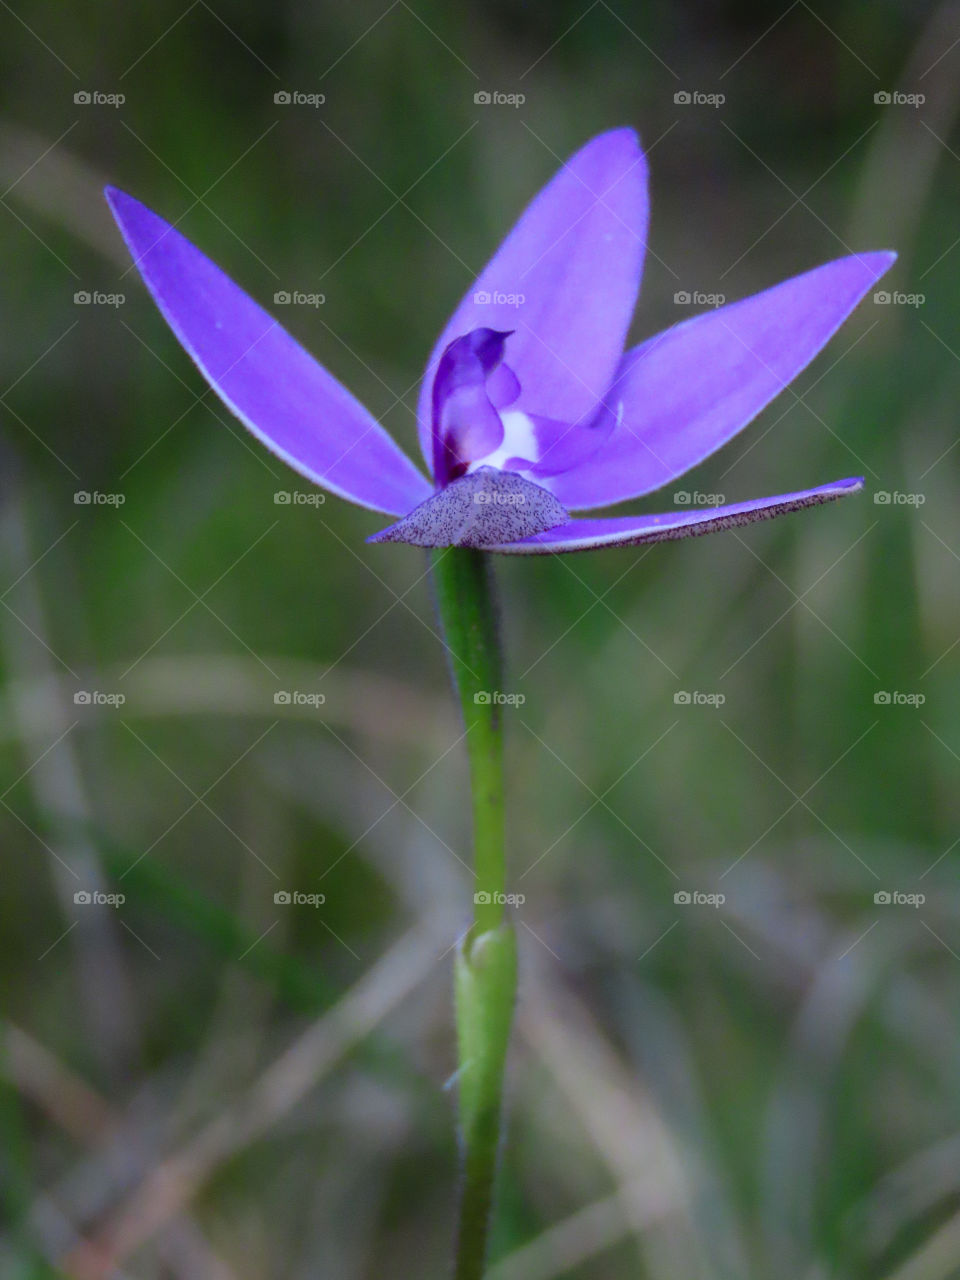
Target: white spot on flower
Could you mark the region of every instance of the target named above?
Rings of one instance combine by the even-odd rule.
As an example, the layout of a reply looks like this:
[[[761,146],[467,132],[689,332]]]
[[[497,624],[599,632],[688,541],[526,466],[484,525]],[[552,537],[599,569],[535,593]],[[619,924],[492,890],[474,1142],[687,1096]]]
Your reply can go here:
[[[504,431],[503,439],[499,447],[485,457],[474,461],[468,469],[468,473],[482,466],[502,469],[505,462],[510,458],[517,457],[528,460],[532,463],[539,459],[540,452],[534,423],[528,415],[521,411],[509,409],[501,412],[500,416]]]

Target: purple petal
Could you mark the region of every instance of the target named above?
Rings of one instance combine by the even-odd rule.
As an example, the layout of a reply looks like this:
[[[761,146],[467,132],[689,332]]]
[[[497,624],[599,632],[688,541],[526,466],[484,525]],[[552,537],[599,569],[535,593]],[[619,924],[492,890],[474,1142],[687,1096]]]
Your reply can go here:
[[[515,474],[490,467],[480,467],[475,471],[452,481],[396,523],[368,538],[368,542],[402,542],[425,547],[465,546],[482,547],[491,543],[514,542],[529,535],[551,529],[567,520],[570,514],[547,490]]]
[[[506,544],[488,545],[483,549],[508,554],[546,554],[571,552],[614,546],[626,546],[702,535],[773,517],[855,493],[863,487],[863,478],[852,478],[802,491],[701,510],[652,515],[578,519],[536,535]]]
[[[522,388],[518,408],[570,423],[591,416],[610,384],[621,357],[638,290],[647,230],[647,167],[635,133],[627,128],[598,136],[576,153],[530,204],[452,316],[433,349],[421,389],[419,415],[422,450],[428,461],[432,458],[430,409],[432,379],[441,354],[454,339],[480,327],[515,331],[508,343],[505,360],[518,377]]]
[[[622,403],[622,420],[598,453],[581,467],[554,478],[549,485],[567,507],[581,509],[614,504],[654,491],[694,467],[738,433],[812,360],[868,290],[896,259],[892,252],[876,252],[834,261],[751,297],[674,326],[626,354],[606,402],[615,413]]]
[[[492,405],[498,410],[511,405],[517,400],[521,390],[519,381],[512,369],[507,365],[502,363],[487,376],[486,391]]]
[[[583,465],[602,447],[611,434],[616,424],[615,416],[604,405],[589,423],[568,423],[544,418],[538,415],[525,415],[534,445],[535,460],[520,455],[508,457],[504,463],[505,467],[524,471],[531,478],[551,477]]]
[[[276,454],[309,479],[358,504],[397,515],[408,510],[429,495],[432,487],[369,413],[338,381],[317,363],[280,325],[180,234],[134,198],[114,188],[106,188],[107,198],[141,275],[168,324],[218,396],[246,427]]]

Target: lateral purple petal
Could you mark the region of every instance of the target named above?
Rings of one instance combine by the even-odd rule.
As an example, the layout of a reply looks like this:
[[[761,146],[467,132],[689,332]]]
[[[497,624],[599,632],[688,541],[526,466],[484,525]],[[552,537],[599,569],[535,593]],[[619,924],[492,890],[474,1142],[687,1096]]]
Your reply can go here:
[[[441,354],[453,340],[478,328],[514,331],[507,348],[506,362],[517,375],[522,389],[517,408],[570,423],[590,417],[607,390],[618,365],[636,301],[644,253],[648,215],[646,163],[634,131],[622,129],[599,136],[578,151],[534,199],[458,307],[438,339],[429,361],[420,395],[419,418],[422,450],[428,462],[432,459],[430,410],[432,381]]]
[[[813,359],[866,293],[896,258],[892,252],[876,252],[836,260],[746,299],[695,317],[656,336],[626,354],[605,403],[621,420],[603,447],[582,466],[552,479],[549,486],[569,509],[582,509],[610,505],[654,491],[684,473],[725,444],[748,423]]]
[[[777,496],[700,510],[653,515],[576,519],[542,533],[506,544],[488,545],[483,549],[506,554],[556,554],[610,547],[635,545],[702,535],[766,519],[859,492],[863,485],[863,478],[850,478],[810,489]]]
[[[431,485],[364,407],[271,317],[175,229],[131,196],[109,187],[106,196],[140,273],[164,317],[213,390],[246,427],[284,461],[312,481],[355,503],[395,515],[402,514],[431,494]]]
[[[535,461],[518,455],[507,459],[504,464],[506,468],[523,470],[531,477],[543,479],[581,466],[601,448],[615,427],[615,420],[612,414],[603,406],[590,423],[564,423],[531,414],[527,416],[535,446]]]

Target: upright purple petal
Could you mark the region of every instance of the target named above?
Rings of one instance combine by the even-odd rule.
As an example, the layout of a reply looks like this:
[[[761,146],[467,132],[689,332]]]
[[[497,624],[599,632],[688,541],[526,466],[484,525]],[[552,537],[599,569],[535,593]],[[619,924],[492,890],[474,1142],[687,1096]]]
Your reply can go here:
[[[702,535],[766,519],[859,492],[863,485],[863,478],[852,478],[797,492],[705,509],[653,515],[576,519],[542,533],[515,542],[484,546],[485,550],[508,554],[552,554],[648,543]]]
[[[816,355],[895,258],[892,252],[875,252],[834,261],[746,299],[697,316],[654,337],[626,354],[606,403],[622,419],[607,441],[585,465],[553,478],[549,485],[564,505],[577,510],[626,501],[662,487],[713,453],[751,421]]]
[[[622,129],[599,136],[575,154],[527,208],[491,261],[469,290],[438,339],[431,355],[420,394],[419,417],[422,449],[428,462],[432,459],[430,408],[432,380],[441,354],[453,340],[479,327],[515,331],[507,345],[506,362],[518,377],[522,389],[517,408],[569,423],[591,416],[609,386],[620,360],[637,296],[645,246],[648,214],[646,163],[633,130]]]
[[[161,312],[214,391],[247,428],[283,460],[312,481],[356,503],[397,516],[428,497],[432,487],[365,408],[262,309],[176,230],[132,197],[110,187],[105,193],[137,266]]]

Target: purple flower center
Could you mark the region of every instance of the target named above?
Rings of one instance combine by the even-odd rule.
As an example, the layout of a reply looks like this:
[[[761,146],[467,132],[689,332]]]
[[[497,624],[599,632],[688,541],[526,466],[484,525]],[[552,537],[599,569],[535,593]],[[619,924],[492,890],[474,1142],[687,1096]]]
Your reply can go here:
[[[481,464],[507,471],[520,471],[534,479],[555,475],[581,464],[603,444],[617,423],[617,411],[599,401],[587,422],[566,423],[513,407],[523,394],[521,384],[512,368],[504,361],[505,347],[513,332],[479,327],[448,344],[440,359],[432,388],[432,417],[435,482],[440,489]]]
[[[472,463],[496,451],[504,441],[504,425],[497,410],[517,400],[521,389],[515,374],[503,361],[505,342],[511,334],[480,327],[455,340],[445,349],[438,365],[432,392],[434,457],[434,473],[437,486],[444,486],[465,473]]]

